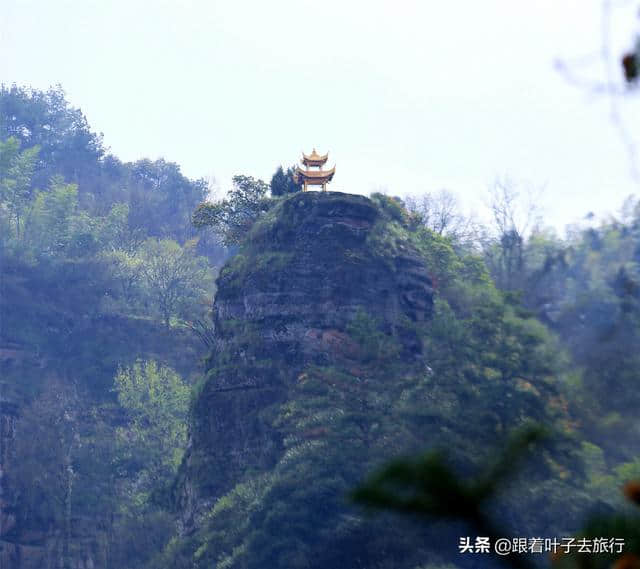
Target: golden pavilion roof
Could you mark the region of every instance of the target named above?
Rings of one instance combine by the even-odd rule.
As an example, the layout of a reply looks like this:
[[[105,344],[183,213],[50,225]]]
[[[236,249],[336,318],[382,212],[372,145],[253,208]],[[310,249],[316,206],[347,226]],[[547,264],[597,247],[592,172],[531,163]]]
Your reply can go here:
[[[326,185],[331,182],[335,172],[335,166],[328,170],[321,169],[328,160],[328,152],[324,155],[319,155],[314,147],[312,153],[309,155],[302,153],[302,162],[305,168],[304,169],[297,165],[294,174],[294,179],[296,183],[302,185],[302,189],[306,192],[309,186],[322,186],[322,191],[326,191]]]
[[[324,177],[329,175],[333,175],[335,172],[335,166],[329,170],[324,171],[322,170],[304,170],[297,166],[297,172],[309,178],[313,178]]]
[[[296,168],[296,175],[301,177],[302,181],[306,179],[308,183],[321,182],[321,180],[325,180],[329,181],[335,173],[335,166],[329,170],[324,171],[320,170],[304,170],[299,167]]]
[[[328,152],[324,155],[318,154],[315,148],[314,148],[311,154],[307,155],[303,153],[303,157],[302,162],[306,165],[310,165],[319,166],[324,164],[328,159]]]

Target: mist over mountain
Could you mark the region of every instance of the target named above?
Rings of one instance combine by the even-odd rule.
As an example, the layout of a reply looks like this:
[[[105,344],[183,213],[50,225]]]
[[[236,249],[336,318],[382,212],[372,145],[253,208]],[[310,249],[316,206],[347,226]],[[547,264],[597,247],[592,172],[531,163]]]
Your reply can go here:
[[[374,514],[352,500],[353,491],[390,460],[439,450],[452,475],[441,475],[444,503],[454,476],[473,481],[501,453],[513,431],[534,423],[548,428],[542,446],[529,448],[511,480],[484,503],[482,512],[512,536],[568,536],[580,531],[589,512],[625,511],[620,486],[640,477],[639,442],[640,318],[640,206],[630,198],[620,217],[572,230],[562,240],[540,223],[524,227],[513,214],[518,201],[516,187],[502,186],[493,195],[493,226],[465,216],[452,193],[433,193],[409,200],[377,193],[367,197],[341,192],[301,192],[286,156],[269,183],[239,174],[224,200],[207,203],[208,184],[182,175],[179,165],[166,160],[123,162],[109,153],[80,110],[69,105],[61,88],[44,91],[5,85],[0,90],[0,370],[0,568],[128,569],[174,567],[261,568],[420,568],[493,566],[494,559],[459,554],[458,539],[470,531],[456,505],[422,521],[385,511]]]

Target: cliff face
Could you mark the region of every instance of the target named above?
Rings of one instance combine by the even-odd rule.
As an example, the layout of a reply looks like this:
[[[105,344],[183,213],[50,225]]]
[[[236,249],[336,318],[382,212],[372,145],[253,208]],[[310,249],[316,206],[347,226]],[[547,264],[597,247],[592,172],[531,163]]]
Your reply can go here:
[[[217,333],[221,341],[233,340],[236,324],[256,324],[261,329],[264,349],[268,352],[275,350],[287,356],[291,363],[311,359],[319,363],[328,363],[334,350],[331,339],[343,333],[359,309],[376,307],[376,315],[385,333],[394,333],[403,317],[420,322],[429,316],[432,304],[431,283],[424,264],[408,244],[400,244],[402,250],[393,256],[385,249],[383,225],[376,226],[381,214],[374,204],[365,197],[338,193],[308,193],[299,194],[285,202],[254,230],[249,246],[225,268],[219,280],[214,312]],[[407,340],[406,349],[419,351],[419,347]]]
[[[274,410],[291,396],[291,392],[310,369],[344,369],[356,378],[366,374],[363,370],[388,341],[395,356],[422,368],[421,344],[415,332],[416,326],[428,320],[432,310],[432,284],[423,261],[408,242],[392,234],[381,208],[365,197],[347,194],[310,192],[297,194],[276,206],[253,230],[247,244],[221,271],[213,310],[216,344],[208,363],[209,372],[196,401],[188,457],[184,465],[180,501],[186,527],[192,529],[196,518],[206,507],[244,478],[247,470],[268,469],[283,458],[283,432],[274,425]]]

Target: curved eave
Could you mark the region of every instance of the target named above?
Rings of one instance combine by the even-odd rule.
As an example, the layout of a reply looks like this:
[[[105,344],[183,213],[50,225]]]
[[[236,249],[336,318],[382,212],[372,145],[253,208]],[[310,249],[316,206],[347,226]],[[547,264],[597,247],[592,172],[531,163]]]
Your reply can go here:
[[[323,171],[302,170],[301,168],[297,167],[296,174],[300,179],[301,181],[314,182],[326,182],[331,181],[335,173],[335,165],[331,170]]]
[[[333,176],[335,172],[335,166],[329,170],[304,170],[299,167],[298,166],[296,171],[298,174],[308,178],[316,178],[320,177]]]

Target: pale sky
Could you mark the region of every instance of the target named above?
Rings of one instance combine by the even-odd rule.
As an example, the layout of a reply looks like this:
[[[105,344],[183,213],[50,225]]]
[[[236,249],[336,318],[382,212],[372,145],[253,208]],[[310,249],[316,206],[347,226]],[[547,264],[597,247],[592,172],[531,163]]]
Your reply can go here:
[[[59,82],[73,105],[81,108],[112,152],[123,160],[163,157],[178,163],[189,177],[214,177],[222,189],[229,187],[232,174],[241,173],[269,180],[278,164],[292,165],[303,151],[330,152],[329,165],[338,165],[331,189],[364,194],[381,189],[395,196],[448,189],[456,193],[469,209],[478,209],[493,179],[505,176],[531,187],[546,187],[543,200],[547,223],[559,227],[590,212],[617,211],[624,198],[640,188],[630,174],[630,159],[623,141],[611,122],[608,98],[570,84],[554,67],[554,59],[592,61],[572,70],[596,80],[606,80],[606,70],[596,55],[602,44],[601,0],[376,1],[236,0],[0,0],[0,81],[44,89]],[[620,0],[614,4],[611,26],[611,68],[617,80],[619,54],[632,46],[640,26],[634,2]],[[640,145],[640,90],[617,98],[622,118]]]

